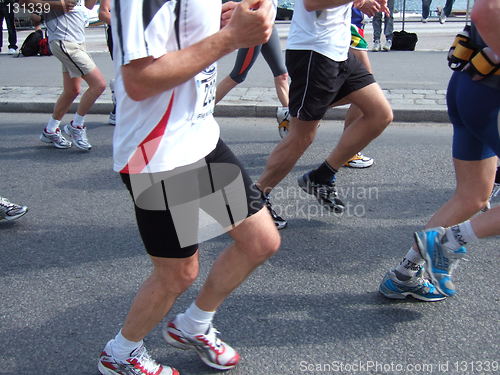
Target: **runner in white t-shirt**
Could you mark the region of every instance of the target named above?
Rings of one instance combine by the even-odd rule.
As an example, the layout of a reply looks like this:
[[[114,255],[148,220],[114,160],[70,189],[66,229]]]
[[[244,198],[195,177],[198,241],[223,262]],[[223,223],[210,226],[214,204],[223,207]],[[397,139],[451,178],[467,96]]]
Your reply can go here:
[[[33,0],[21,0],[22,3],[32,3],[37,4],[49,12],[43,13],[51,52],[62,63],[63,91],[56,102],[51,116],[40,135],[40,140],[59,149],[67,149],[75,145],[79,150],[90,151],[92,147],[87,137],[87,129],[85,125],[85,116],[105,89],[106,83],[101,72],[85,48],[85,26],[87,19],[87,12],[95,6],[97,0],[65,0],[55,1]],[[60,126],[62,120],[81,91],[82,80],[86,82],[88,87],[82,95],[72,121],[63,127],[64,132],[70,137],[72,141],[67,140],[62,134]]]
[[[202,211],[234,239],[234,243],[222,252],[212,268],[197,298],[185,312],[176,316],[162,331],[166,342],[181,349],[193,348],[207,365],[217,369],[230,369],[240,361],[238,353],[220,339],[212,323],[215,312],[225,299],[254,269],[277,251],[280,241],[279,235],[258,191],[237,159],[219,137],[219,128],[213,116],[217,60],[236,49],[265,43],[271,34],[272,3],[268,0],[244,0],[238,3],[201,0],[131,1],[116,0],[111,4],[116,73],[117,123],[114,136],[114,167],[132,195],[140,234],[153,265],[152,273],[136,295],[122,329],[105,347],[99,359],[98,368],[102,374],[170,375],[180,373],[171,367],[160,365],[148,355],[142,340],[166,315],[175,301],[196,279],[198,271],[198,239],[207,234],[201,229]]]
[[[301,189],[316,197],[320,204],[329,210],[341,214],[345,208],[345,204],[339,199],[335,184],[335,174],[351,157],[359,152],[381,133],[392,120],[392,111],[380,88],[366,68],[349,50],[351,38],[350,28],[352,2],[347,0],[296,0],[288,41],[286,56],[287,69],[291,80],[289,105],[291,118],[287,137],[274,149],[269,158],[266,167],[257,184],[266,195],[268,208],[272,209],[269,199],[269,193],[292,169],[298,160],[314,139],[320,121],[330,107],[352,103],[361,109],[360,117],[351,119],[336,146],[320,166],[299,178],[298,182]],[[371,15],[378,11],[386,11],[385,0],[356,1],[356,6],[366,14]]]

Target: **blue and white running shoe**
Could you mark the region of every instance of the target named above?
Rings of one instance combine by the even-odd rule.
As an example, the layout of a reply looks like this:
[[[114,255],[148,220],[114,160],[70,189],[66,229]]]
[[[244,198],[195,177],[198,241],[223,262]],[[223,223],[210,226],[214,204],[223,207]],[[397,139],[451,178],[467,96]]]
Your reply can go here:
[[[399,280],[393,270],[389,270],[385,275],[379,287],[379,292],[386,297],[392,299],[404,299],[409,296],[422,301],[431,302],[440,301],[446,298],[446,296],[438,292],[434,285],[422,276],[423,272],[421,271],[415,276],[406,281]]]
[[[414,235],[417,246],[421,255],[425,260],[427,265],[426,270],[433,284],[435,285],[439,292],[447,296],[452,296],[456,294],[455,287],[452,280],[452,274],[457,265],[459,260],[463,258],[467,251],[463,246],[452,252],[442,245],[442,240],[445,235],[445,230],[442,226],[417,232]]]

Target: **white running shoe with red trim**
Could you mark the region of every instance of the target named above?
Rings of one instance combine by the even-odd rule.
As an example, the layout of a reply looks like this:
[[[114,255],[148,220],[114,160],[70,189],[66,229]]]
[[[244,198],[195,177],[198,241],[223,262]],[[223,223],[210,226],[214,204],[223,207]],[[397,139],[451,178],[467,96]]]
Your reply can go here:
[[[64,130],[67,135],[70,136],[73,141],[74,145],[80,149],[87,151],[91,150],[92,146],[89,142],[87,137],[86,126],[84,125],[76,127],[73,126],[73,121],[69,124],[65,125]]]
[[[45,143],[52,144],[55,148],[62,149],[67,149],[71,147],[72,143],[65,138],[62,134],[60,129],[56,128],[55,132],[53,133],[48,132],[46,128],[44,128],[41,135],[40,136],[40,140]]]
[[[149,355],[144,345],[142,345],[134,351],[130,353],[130,357],[123,361],[116,359],[112,354],[110,343],[114,340],[110,340],[103,351],[101,352],[98,364],[98,370],[103,375],[180,375],[179,371],[172,367],[160,365],[153,359]]]
[[[180,330],[176,325],[179,315],[173,321],[169,322],[167,326],[163,328],[162,333],[167,343],[177,348],[185,350],[188,349],[195,349],[201,360],[207,365],[213,368],[221,370],[227,370],[236,366],[240,362],[240,357],[237,351],[217,337],[219,333],[213,326],[210,326],[206,333],[192,336]]]

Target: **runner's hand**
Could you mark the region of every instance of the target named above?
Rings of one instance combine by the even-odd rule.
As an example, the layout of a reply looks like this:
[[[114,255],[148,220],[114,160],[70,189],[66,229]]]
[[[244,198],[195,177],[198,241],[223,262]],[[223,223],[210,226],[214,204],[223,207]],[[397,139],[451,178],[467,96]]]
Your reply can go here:
[[[230,1],[223,4],[222,3],[221,22],[221,28],[225,27],[228,24],[231,17],[233,13],[235,7],[237,7],[238,3],[234,1]]]
[[[366,0],[364,1],[360,1],[360,5],[358,7],[358,1],[355,2],[355,6],[364,13],[371,17],[373,17],[376,13],[380,12],[385,13],[389,18],[391,15],[389,8],[388,10],[387,4],[387,0]]]
[[[271,35],[275,13],[273,3],[269,0],[242,0],[233,10],[230,18],[225,29],[230,29],[234,48],[250,48],[267,42]]]
[[[353,3],[353,7],[359,9],[361,9],[363,6],[365,2],[365,0],[355,0]]]
[[[381,11],[380,8],[381,10],[380,4],[375,0],[366,0],[359,6],[357,6],[357,8],[367,15],[371,17],[372,17],[377,13]]]
[[[375,0],[379,3],[380,7],[380,10],[378,11],[384,13],[387,17],[391,17],[391,13],[387,6],[387,0]]]
[[[61,2],[64,12],[70,12],[76,6],[77,2],[77,0],[61,0]]]

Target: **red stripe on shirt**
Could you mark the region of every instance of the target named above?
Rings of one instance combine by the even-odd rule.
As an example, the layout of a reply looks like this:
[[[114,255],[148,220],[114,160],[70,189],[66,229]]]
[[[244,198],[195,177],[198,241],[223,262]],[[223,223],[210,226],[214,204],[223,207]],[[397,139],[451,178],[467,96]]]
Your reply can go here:
[[[173,105],[174,97],[174,93],[173,93],[166,111],[158,123],[148,135],[139,145],[132,156],[130,158],[127,164],[119,173],[132,174],[141,173],[143,170],[154,156],[158,148],[166,129]]]

